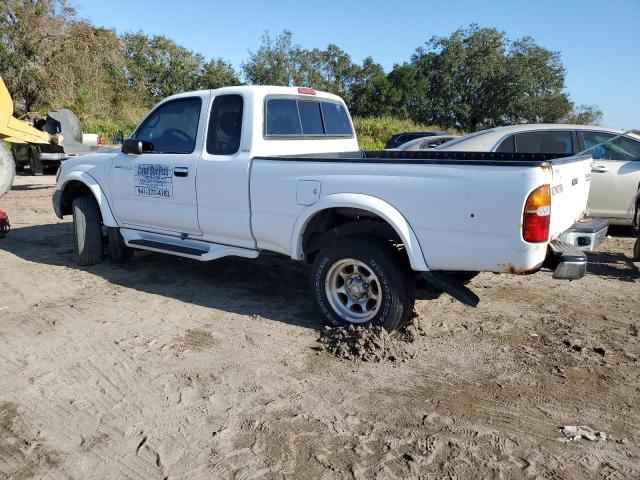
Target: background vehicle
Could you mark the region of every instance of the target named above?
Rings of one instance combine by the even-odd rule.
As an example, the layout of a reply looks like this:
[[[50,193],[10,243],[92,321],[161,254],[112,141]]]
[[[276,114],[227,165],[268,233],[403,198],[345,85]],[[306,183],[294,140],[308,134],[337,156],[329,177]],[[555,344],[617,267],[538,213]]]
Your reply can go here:
[[[632,225],[632,229],[633,233],[637,238],[634,245],[633,257],[635,262],[640,262],[640,191],[635,199],[634,206],[634,213]]]
[[[405,151],[415,151],[426,150],[432,148],[434,148],[455,138],[458,136],[446,135],[434,135],[434,136],[418,138],[405,143],[392,150]]]
[[[51,135],[60,134],[65,138],[62,144],[54,144],[20,143],[12,145],[12,152],[17,172],[23,171],[25,166],[29,166],[30,175],[40,175],[46,171],[53,172],[59,167],[61,161],[74,156],[100,151],[106,151],[110,147],[102,147],[99,135],[93,134],[83,134],[80,127],[80,123],[75,115],[69,109],[61,109],[50,113],[43,117],[36,115],[30,115],[27,119],[29,124],[35,128]]]
[[[392,135],[386,143],[385,145],[385,149],[389,149],[396,148],[409,141],[419,138],[440,135],[446,135],[446,132],[430,132],[405,132],[397,134]]]
[[[591,154],[594,160],[592,168],[592,183],[588,203],[589,216],[607,219],[611,224],[630,225],[632,218],[632,203],[640,187],[640,135],[606,127],[556,124],[528,124],[490,129],[470,134],[443,144],[436,148],[446,151],[479,151],[513,153],[553,153],[573,155],[583,152]]]
[[[305,88],[246,86],[178,94],[159,103],[124,142],[122,151],[87,155],[65,161],[61,167],[53,200],[57,216],[73,215],[75,224],[75,259],[82,265],[98,264],[103,258],[103,231],[107,230],[109,253],[114,262],[130,257],[132,247],[206,261],[232,255],[255,259],[264,249],[313,264],[312,289],[318,308],[329,323],[379,324],[391,330],[408,317],[413,307],[416,275],[467,304],[476,305],[479,298],[446,272],[484,272],[531,273],[546,264],[554,269],[554,279],[578,279],[586,273],[586,258],[583,252],[555,240],[582,216],[589,190],[590,156],[564,158],[560,155],[528,155],[523,158],[500,154],[426,151],[416,152],[360,152],[346,104],[337,96]]]

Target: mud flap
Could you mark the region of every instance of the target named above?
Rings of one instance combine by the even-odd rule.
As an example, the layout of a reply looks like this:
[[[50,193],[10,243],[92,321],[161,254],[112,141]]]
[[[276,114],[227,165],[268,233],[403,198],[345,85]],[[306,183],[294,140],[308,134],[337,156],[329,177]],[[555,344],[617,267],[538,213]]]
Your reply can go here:
[[[426,272],[421,272],[420,276],[432,286],[437,289],[447,294],[464,304],[471,307],[476,307],[480,301],[479,297],[464,285],[446,273],[434,271],[430,271]]]

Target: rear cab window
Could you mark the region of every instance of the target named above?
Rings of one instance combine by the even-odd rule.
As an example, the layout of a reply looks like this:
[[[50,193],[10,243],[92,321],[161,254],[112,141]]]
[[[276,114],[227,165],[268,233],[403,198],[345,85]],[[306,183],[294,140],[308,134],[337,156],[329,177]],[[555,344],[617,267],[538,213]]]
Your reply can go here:
[[[313,137],[353,137],[353,131],[346,108],[342,104],[323,99],[313,100],[298,98],[281,98],[273,97],[266,100],[265,129],[264,127],[265,138],[292,137],[296,138]]]
[[[516,134],[515,139],[515,144],[516,152],[521,153],[542,153],[565,154],[572,155],[574,150],[571,131],[536,131]]]

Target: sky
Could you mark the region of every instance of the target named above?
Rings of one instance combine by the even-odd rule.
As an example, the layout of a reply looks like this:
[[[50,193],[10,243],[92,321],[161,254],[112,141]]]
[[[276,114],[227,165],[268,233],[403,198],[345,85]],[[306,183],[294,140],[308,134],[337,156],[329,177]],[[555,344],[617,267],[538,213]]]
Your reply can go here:
[[[167,36],[182,45],[209,58],[223,58],[231,62],[238,72],[251,51],[256,51],[265,30],[275,35],[286,29],[293,33],[294,42],[305,48],[323,48],[331,42],[343,49],[358,63],[370,55],[389,72],[394,64],[408,61],[414,50],[433,36],[448,36],[458,28],[474,23],[503,31],[512,39],[531,35],[540,46],[559,52],[566,70],[567,91],[575,104],[597,104],[604,113],[603,125],[625,129],[640,128],[640,0],[536,0],[504,0],[391,1],[370,0],[360,2],[344,0],[299,1],[213,0],[137,0],[75,0],[79,15],[99,26],[113,28],[119,33],[139,31]]]

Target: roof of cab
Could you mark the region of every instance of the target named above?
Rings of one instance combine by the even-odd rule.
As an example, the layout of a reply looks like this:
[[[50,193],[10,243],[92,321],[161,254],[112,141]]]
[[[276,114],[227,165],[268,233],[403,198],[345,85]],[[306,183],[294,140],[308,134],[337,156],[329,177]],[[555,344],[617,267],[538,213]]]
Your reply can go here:
[[[300,93],[298,89],[304,87],[290,87],[280,86],[258,85],[244,85],[242,86],[232,86],[215,89],[192,91],[176,94],[166,98],[162,102],[169,100],[191,96],[195,94],[209,93],[213,95],[237,93],[256,97],[263,98],[269,95],[292,95],[299,96],[311,99],[316,98],[328,99],[344,103],[341,97],[327,92],[315,90],[315,94],[310,94]]]

